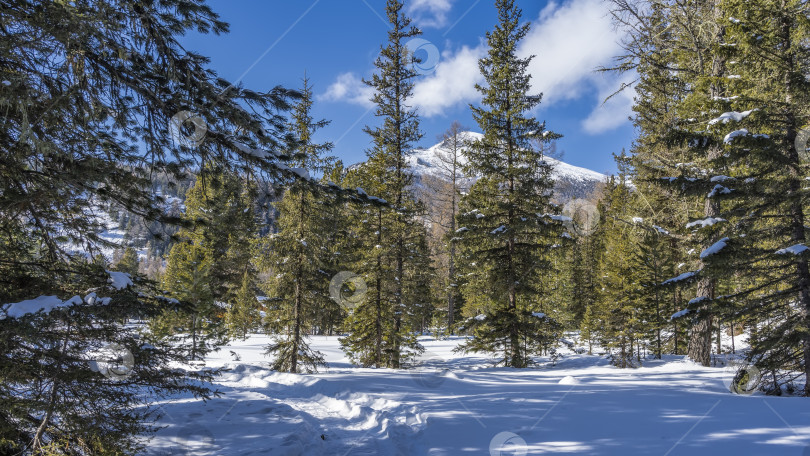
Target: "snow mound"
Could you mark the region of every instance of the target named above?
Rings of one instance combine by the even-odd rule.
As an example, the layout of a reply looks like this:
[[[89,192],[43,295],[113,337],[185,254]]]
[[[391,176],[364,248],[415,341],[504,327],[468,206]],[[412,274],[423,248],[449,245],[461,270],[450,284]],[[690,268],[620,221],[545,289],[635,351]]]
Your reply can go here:
[[[580,380],[574,377],[569,375],[570,376],[566,376],[559,380],[558,384],[565,385],[576,385],[581,384]]]

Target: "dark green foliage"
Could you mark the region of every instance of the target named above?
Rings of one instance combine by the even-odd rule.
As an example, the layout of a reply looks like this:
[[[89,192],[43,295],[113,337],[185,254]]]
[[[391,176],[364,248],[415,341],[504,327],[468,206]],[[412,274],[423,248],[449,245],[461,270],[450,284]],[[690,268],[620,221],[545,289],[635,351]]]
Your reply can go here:
[[[118,291],[106,283],[110,276],[100,267],[78,262],[73,265],[77,279],[62,289],[68,295],[75,294],[72,306],[17,318],[5,318],[5,308],[0,323],[3,337],[0,342],[0,454],[134,454],[142,449],[143,441],[136,436],[156,430],[150,423],[159,411],[153,404],[172,394],[189,392],[198,397],[209,397],[212,393],[200,382],[210,380],[216,371],[188,371],[174,368],[187,362],[185,356],[173,347],[156,340],[146,340],[135,331],[126,330],[119,321],[136,307],[144,318],[155,317],[168,306],[176,307],[164,298],[156,298],[151,284],[135,281],[134,285]],[[115,370],[108,370],[107,361],[131,353],[131,358],[124,357]]]
[[[419,270],[429,264],[424,225],[417,217],[423,210],[409,187],[413,179],[407,168],[406,158],[413,146],[422,136],[416,111],[407,104],[413,90],[413,80],[417,75],[413,67],[415,56],[406,49],[407,40],[420,35],[421,31],[410,25],[411,20],[402,13],[403,3],[398,0],[388,0],[386,4],[387,17],[391,25],[387,40],[375,62],[376,72],[366,83],[375,90],[372,100],[376,106],[375,114],[382,119],[382,126],[365,128],[372,140],[367,162],[348,178],[369,193],[386,201],[390,207],[369,206],[361,207],[356,215],[359,224],[357,237],[364,251],[357,260],[355,272],[363,277],[368,287],[367,299],[350,316],[346,327],[353,333],[342,340],[343,347],[354,361],[360,364],[398,368],[410,357],[421,350],[412,331],[415,317],[421,322],[430,312],[417,309],[430,302],[427,296],[427,281]]]
[[[226,342],[226,334],[223,317],[224,310],[216,304],[211,282],[212,260],[208,251],[196,244],[182,242],[174,245],[167,260],[166,272],[163,277],[162,286],[170,296],[184,304],[183,310],[169,309],[157,318],[150,321],[150,332],[153,338],[162,339],[188,347],[188,359],[193,360],[202,360],[206,354]]]
[[[114,270],[128,273],[133,277],[138,274],[139,270],[139,261],[137,251],[131,247],[127,247],[124,252],[120,259],[115,266]]]
[[[257,290],[253,282],[252,277],[250,272],[246,272],[243,276],[242,283],[233,301],[228,308],[226,315],[226,324],[232,337],[239,337],[245,340],[248,335],[255,331],[259,328],[260,318],[259,310],[260,306],[257,297]]]
[[[478,64],[487,86],[476,86],[483,97],[480,107],[472,106],[473,114],[485,136],[472,144],[468,153],[471,172],[480,177],[460,203],[457,231],[466,274],[475,278],[468,278],[463,290],[468,307],[478,310],[487,317],[483,320],[470,319],[464,326],[474,329],[474,338],[464,345],[462,349],[497,353],[501,363],[513,367],[524,367],[531,363],[531,355],[541,348],[536,337],[539,325],[529,324],[523,316],[538,310],[536,299],[539,293],[536,276],[549,267],[549,256],[554,245],[563,243],[561,225],[555,215],[556,209],[550,202],[552,192],[551,167],[543,158],[542,152],[533,148],[533,141],[547,142],[560,136],[546,130],[529,112],[541,102],[541,95],[529,95],[530,79],[527,68],[531,58],[517,58],[517,43],[529,32],[529,24],[520,24],[521,13],[512,0],[498,0],[497,5],[499,22],[494,31],[488,33],[489,52]]]
[[[266,326],[279,335],[268,347],[267,354],[275,356],[272,368],[286,372],[313,372],[325,363],[322,355],[309,347],[305,337],[312,331],[321,309],[328,309],[336,304],[329,298],[329,284],[338,256],[332,236],[327,235],[339,222],[339,201],[332,196],[315,194],[305,185],[293,184],[275,206],[281,214],[276,225],[278,232],[260,242],[259,264],[270,274],[270,279],[264,285],[269,295],[274,298],[274,307],[268,314]],[[308,79],[304,78],[301,101],[294,107],[290,129],[295,133],[298,147],[293,151],[294,164],[307,172],[323,173],[332,166],[333,158],[323,156],[332,149],[332,143],[316,144],[313,138],[314,133],[329,122],[314,120],[311,115],[312,103],[312,91]]]

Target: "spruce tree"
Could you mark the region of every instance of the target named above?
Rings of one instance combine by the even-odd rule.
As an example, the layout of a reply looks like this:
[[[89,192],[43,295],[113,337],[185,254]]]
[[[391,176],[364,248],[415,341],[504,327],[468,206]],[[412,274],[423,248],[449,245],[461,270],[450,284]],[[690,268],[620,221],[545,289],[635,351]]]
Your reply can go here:
[[[730,221],[721,225],[722,235],[728,238],[724,249],[713,255],[725,271],[731,270],[735,282],[721,297],[724,307],[718,316],[731,324],[742,317],[751,329],[749,360],[766,373],[768,393],[781,394],[784,388],[792,389],[796,380],[804,380],[804,395],[810,395],[810,271],[808,264],[806,215],[809,199],[803,182],[807,179],[807,130],[805,126],[810,98],[810,85],[804,76],[810,57],[806,42],[810,34],[806,5],[799,1],[756,2],[752,5],[730,0],[719,3],[714,18],[717,26],[725,31],[724,41],[717,43],[714,49],[735,77],[723,82],[726,89],[707,123],[714,141],[722,146],[723,154],[716,160],[710,180],[712,192],[726,196],[719,216]]]
[[[182,241],[173,246],[167,259],[167,268],[162,280],[162,288],[167,291],[168,296],[186,305],[182,310],[170,309],[161,316],[150,321],[151,335],[156,338],[166,339],[183,347],[187,346],[188,358],[195,361],[203,361],[205,355],[226,342],[227,335],[223,316],[225,310],[217,305],[212,287],[212,273],[213,261],[209,252],[200,245]]]
[[[253,282],[253,278],[251,272],[245,272],[243,276],[242,283],[233,301],[228,308],[225,318],[227,327],[232,337],[239,337],[245,340],[248,335],[258,329],[260,320],[259,307],[259,302],[257,298],[256,288]]]
[[[137,252],[133,247],[127,247],[120,259],[116,264],[114,270],[128,273],[132,276],[138,275],[139,270],[139,260]]]
[[[529,32],[529,24],[520,24],[521,12],[512,0],[497,0],[498,23],[493,31],[487,33],[489,51],[478,63],[486,84],[476,86],[482,97],[481,106],[472,106],[473,116],[485,136],[472,144],[467,153],[471,172],[480,177],[460,203],[457,232],[467,275],[475,276],[464,285],[466,305],[480,309],[482,313],[464,324],[475,335],[461,350],[495,353],[500,363],[512,367],[525,367],[531,363],[531,356],[548,343],[548,328],[554,324],[537,306],[536,297],[540,291],[536,286],[538,273],[549,268],[549,255],[555,244],[561,243],[562,227],[550,201],[552,193],[551,167],[531,144],[533,139],[549,141],[560,136],[545,130],[544,126],[528,113],[541,102],[541,95],[530,95],[530,78],[527,67],[531,59],[517,57],[517,44]]]
[[[282,199],[275,205],[280,214],[276,224],[279,232],[268,237],[261,245],[260,263],[270,274],[270,280],[265,285],[271,296],[278,300],[278,305],[269,316],[269,328],[281,334],[267,347],[267,353],[274,356],[273,369],[286,372],[313,372],[325,363],[322,354],[310,348],[305,336],[313,329],[317,312],[330,304],[329,289],[332,267],[335,260],[334,248],[327,233],[334,228],[336,200],[315,194],[304,185],[293,184],[286,191]],[[317,130],[329,123],[324,120],[317,121],[312,118],[312,89],[306,76],[303,81],[302,97],[293,110],[290,129],[296,135],[296,148],[291,154],[300,173],[323,173],[332,159],[323,156],[333,148],[331,143],[318,144],[314,142],[313,136]]]
[[[413,178],[407,168],[407,156],[416,141],[422,137],[417,113],[408,103],[413,91],[416,58],[406,46],[407,40],[420,35],[422,31],[410,25],[411,20],[404,15],[402,1],[388,0],[386,4],[387,17],[391,26],[387,40],[374,64],[377,72],[365,83],[374,89],[372,100],[376,106],[375,114],[382,119],[382,126],[364,128],[372,139],[372,147],[367,151],[368,161],[357,171],[356,182],[367,192],[386,201],[389,207],[370,205],[361,209],[359,216],[363,222],[360,237],[369,250],[358,262],[358,272],[364,277],[369,289],[366,302],[357,307],[348,322],[349,336],[342,341],[344,348],[359,364],[400,368],[405,360],[421,350],[407,318],[411,311],[410,307],[421,300],[415,293],[419,288],[407,282],[418,275],[410,272],[424,264],[423,258],[427,253],[420,245],[424,238],[425,227],[417,217],[422,211],[410,188]]]
[[[441,282],[446,290],[447,310],[447,328],[453,334],[457,315],[462,307],[457,264],[457,250],[455,241],[456,221],[458,210],[458,203],[461,197],[462,191],[467,185],[467,179],[463,169],[465,160],[463,154],[470,141],[464,129],[459,122],[455,121],[441,137],[442,141],[440,149],[436,151],[439,169],[438,178],[433,183],[433,192],[430,196],[433,200],[429,206],[437,213],[431,215],[431,221],[439,230],[435,237],[440,241],[441,253],[438,257],[440,261],[440,268],[447,271],[446,278]]]
[[[257,196],[257,189],[255,183],[249,180],[248,176],[229,172],[225,169],[217,167],[205,167],[198,176],[195,183],[187,192],[185,202],[186,209],[183,218],[192,226],[178,231],[177,237],[193,243],[207,252],[212,267],[209,273],[210,287],[215,300],[222,303],[231,303],[242,284],[243,275],[247,272],[253,274],[253,267],[251,261],[253,255],[252,246],[258,232],[254,207]]]
[[[598,299],[596,315],[599,323],[602,346],[608,349],[613,363],[621,368],[635,366],[633,347],[639,333],[640,322],[638,293],[640,285],[637,279],[637,269],[634,256],[639,229],[633,219],[633,196],[626,180],[626,176],[621,174],[611,178],[599,207],[602,219],[599,225],[602,235],[603,250],[598,267]]]
[[[276,158],[288,136],[279,122],[295,93],[277,86],[262,94],[230,83],[209,70],[207,57],[186,51],[177,40],[191,30],[201,33],[225,33],[229,27],[203,2],[161,1],[103,0],[94,2],[73,1],[13,2],[4,4],[0,43],[0,105],[2,109],[0,184],[0,307],[50,295],[75,305],[48,314],[0,320],[0,372],[0,422],[4,453],[45,452],[52,454],[134,454],[144,442],[137,435],[147,432],[155,399],[167,393],[207,394],[199,381],[210,377],[209,373],[181,372],[183,351],[157,340],[144,345],[131,326],[120,324],[131,315],[154,317],[177,306],[174,301],[158,299],[157,291],[136,278],[126,293],[112,295],[107,267],[86,262],[84,254],[95,255],[103,247],[112,247],[97,234],[105,230],[98,211],[111,205],[151,222],[180,223],[178,215],[165,213],[165,197],[154,195],[150,177],[163,172],[180,179],[184,169],[213,161],[228,169],[249,168],[255,175],[278,181],[297,178],[279,167]],[[132,351],[136,372],[125,382],[111,382],[101,373],[90,370],[83,354],[114,342]],[[208,127],[204,140],[195,148],[178,143],[169,130],[173,117],[185,111],[196,112]]]

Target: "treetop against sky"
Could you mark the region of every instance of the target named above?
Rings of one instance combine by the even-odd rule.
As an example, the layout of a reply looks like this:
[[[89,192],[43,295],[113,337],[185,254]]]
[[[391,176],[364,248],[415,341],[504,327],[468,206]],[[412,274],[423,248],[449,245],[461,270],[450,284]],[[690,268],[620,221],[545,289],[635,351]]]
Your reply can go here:
[[[213,0],[208,3],[231,25],[228,35],[189,34],[182,43],[189,49],[212,58],[211,66],[225,78],[262,92],[278,84],[296,89],[306,71],[315,92],[314,117],[333,120],[318,135],[335,143],[335,154],[348,164],[364,160],[369,143],[362,126],[377,124],[370,99],[373,90],[361,81],[370,77],[388,26],[382,0],[233,2]],[[616,169],[610,154],[630,146],[633,132],[629,117],[634,90],[625,90],[605,103],[605,99],[634,77],[595,72],[599,66],[608,66],[615,55],[620,54],[620,36],[612,25],[607,4],[596,0],[570,0],[560,3],[527,1],[517,2],[523,10],[523,20],[531,21],[532,29],[518,49],[521,55],[536,55],[529,68],[533,91],[544,93],[544,102],[535,110],[538,119],[553,122],[556,131],[565,135],[558,143],[566,162],[603,172]],[[482,82],[477,62],[486,52],[485,34],[498,20],[491,2],[467,0],[406,0],[406,12],[425,33],[407,43],[421,60],[412,101],[422,118],[423,138],[418,146],[430,147],[454,119],[472,127],[469,103],[477,104],[481,98],[473,86]]]

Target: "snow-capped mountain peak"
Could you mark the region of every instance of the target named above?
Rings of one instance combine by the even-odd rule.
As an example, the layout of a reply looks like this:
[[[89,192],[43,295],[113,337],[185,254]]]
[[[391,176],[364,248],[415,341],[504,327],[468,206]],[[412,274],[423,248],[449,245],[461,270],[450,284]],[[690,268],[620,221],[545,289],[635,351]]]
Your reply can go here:
[[[558,195],[565,198],[586,196],[594,190],[598,184],[605,182],[607,176],[603,174],[589,169],[571,165],[555,158],[545,157],[545,161],[553,167],[553,178],[556,183]],[[408,158],[408,164],[415,177],[419,180],[421,176],[428,175],[439,177],[446,175],[446,165],[442,160],[442,156],[448,153],[446,146],[442,141],[430,147],[414,149]],[[466,131],[461,133],[463,139],[470,142],[481,139],[484,135],[476,132]],[[462,153],[459,160],[462,165],[466,163],[466,158]]]

